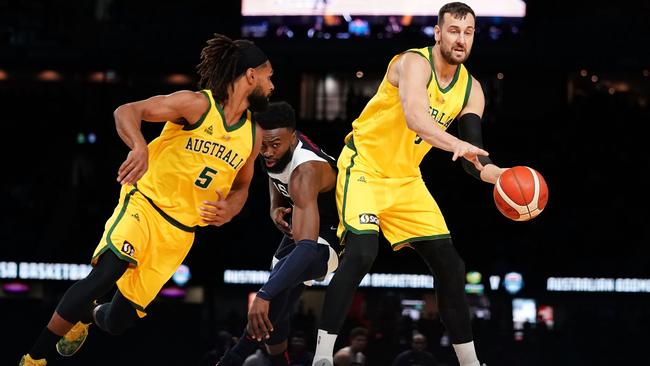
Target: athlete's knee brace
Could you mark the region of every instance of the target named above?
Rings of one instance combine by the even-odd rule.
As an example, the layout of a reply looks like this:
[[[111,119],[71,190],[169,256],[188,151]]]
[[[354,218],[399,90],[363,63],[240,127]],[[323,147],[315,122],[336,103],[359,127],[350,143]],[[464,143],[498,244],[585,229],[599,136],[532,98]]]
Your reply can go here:
[[[364,276],[370,269],[378,253],[378,240],[377,236],[371,234],[359,235],[352,233],[348,233],[346,240],[346,244],[344,253],[339,270],[343,267],[345,262],[345,268],[350,267],[355,269]]]
[[[137,312],[128,300],[118,290],[110,303],[102,304],[95,309],[95,322],[98,327],[112,335],[119,335],[125,332],[135,321],[138,317]]]

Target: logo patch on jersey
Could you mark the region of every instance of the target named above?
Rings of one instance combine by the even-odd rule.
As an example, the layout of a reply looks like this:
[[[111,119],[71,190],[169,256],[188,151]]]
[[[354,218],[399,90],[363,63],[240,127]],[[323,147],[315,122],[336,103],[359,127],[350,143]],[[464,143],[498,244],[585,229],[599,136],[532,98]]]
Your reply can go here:
[[[359,182],[363,183],[367,183],[367,181],[365,177],[366,176],[361,176],[356,180]]]
[[[367,213],[363,213],[359,215],[359,222],[362,224],[373,224],[379,226],[379,220],[377,216],[373,214]]]
[[[132,257],[134,255],[135,249],[129,242],[125,241],[122,246],[121,251],[128,255]]]
[[[272,182],[276,189],[284,196],[290,198],[290,195],[288,191],[288,185],[286,185],[278,180],[272,179]]]
[[[140,218],[138,213],[133,213],[135,214],[130,215],[134,218],[139,222],[140,222]]]
[[[208,127],[204,130],[207,134],[212,135],[213,133],[213,128],[211,124],[209,127]]]

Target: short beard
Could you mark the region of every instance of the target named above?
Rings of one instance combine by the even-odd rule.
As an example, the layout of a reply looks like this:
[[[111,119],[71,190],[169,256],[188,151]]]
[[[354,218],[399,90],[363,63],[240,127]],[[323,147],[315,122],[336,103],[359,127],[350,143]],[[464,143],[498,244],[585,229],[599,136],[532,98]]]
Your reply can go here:
[[[467,59],[469,55],[466,50],[465,54],[465,57],[459,61],[455,59],[451,56],[453,51],[451,49],[447,50],[444,49],[441,43],[440,48],[441,54],[443,58],[448,64],[453,65],[458,65],[463,63]]]
[[[247,98],[249,105],[248,109],[253,112],[261,112],[267,109],[269,102],[268,97],[263,92],[261,87],[257,86],[253,91]]]
[[[268,172],[278,174],[283,172],[287,165],[291,162],[293,155],[293,149],[290,148],[290,149],[286,151],[284,155],[279,159],[276,161],[275,165],[274,165],[270,167],[264,165],[266,169]]]

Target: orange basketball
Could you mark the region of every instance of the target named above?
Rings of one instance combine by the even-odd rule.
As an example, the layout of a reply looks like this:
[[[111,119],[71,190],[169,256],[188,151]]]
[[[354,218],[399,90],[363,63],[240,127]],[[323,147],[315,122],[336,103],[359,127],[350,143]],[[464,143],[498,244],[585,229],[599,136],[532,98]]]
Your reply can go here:
[[[515,166],[504,171],[497,181],[494,187],[493,194],[495,203],[498,209],[502,214],[511,219],[517,221],[527,221],[536,217],[544,210],[548,200],[548,190],[546,182],[540,173],[530,167],[524,166]]]

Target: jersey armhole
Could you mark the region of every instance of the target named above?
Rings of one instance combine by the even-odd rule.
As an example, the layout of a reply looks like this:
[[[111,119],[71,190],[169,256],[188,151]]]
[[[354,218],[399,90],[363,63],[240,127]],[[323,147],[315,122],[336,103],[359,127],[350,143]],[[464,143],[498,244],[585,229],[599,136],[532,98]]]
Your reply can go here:
[[[464,99],[461,110],[462,111],[465,107],[468,101],[471,91],[473,78],[471,74],[467,71],[468,77],[467,85],[466,86]]]
[[[201,117],[193,124],[189,124],[189,120],[187,125],[184,125],[182,129],[187,131],[196,129],[200,127],[206,118],[210,111],[212,107],[212,100],[209,95],[205,90],[201,90],[200,93],[201,93],[207,98],[208,102],[208,107]]]
[[[400,54],[410,53],[414,53],[419,55],[427,60],[431,68],[431,71],[429,79],[427,83],[427,87],[428,89],[433,78],[433,74],[432,53],[432,46],[429,47],[427,47],[427,48],[429,55],[429,59],[423,54],[416,49],[410,49],[405,51]]]

